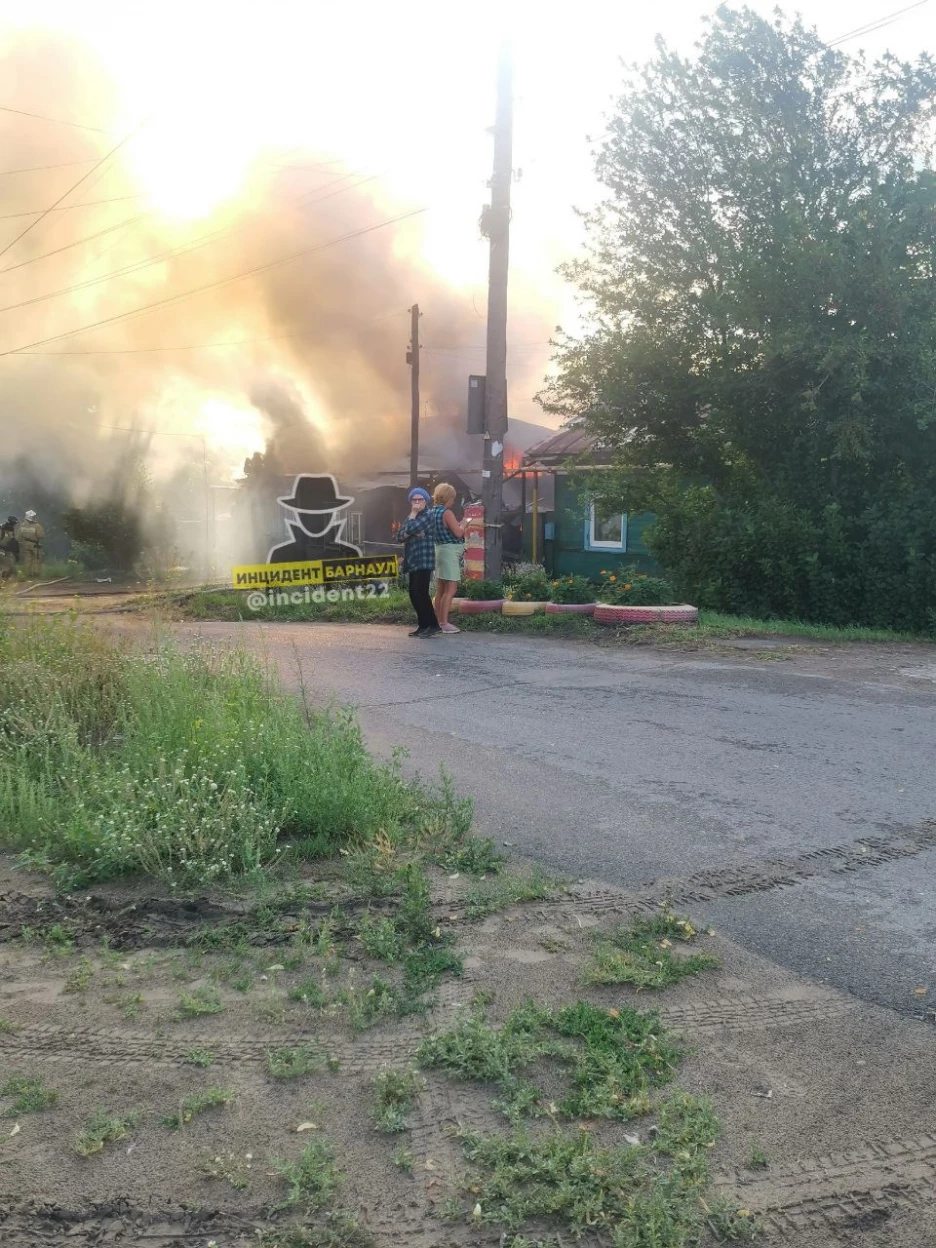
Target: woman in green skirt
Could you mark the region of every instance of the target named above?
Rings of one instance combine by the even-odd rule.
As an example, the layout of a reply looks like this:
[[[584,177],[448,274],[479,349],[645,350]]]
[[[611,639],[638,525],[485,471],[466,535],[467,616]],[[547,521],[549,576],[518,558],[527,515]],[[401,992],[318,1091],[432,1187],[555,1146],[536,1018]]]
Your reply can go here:
[[[464,526],[457,521],[450,507],[456,496],[456,490],[448,482],[437,485],[433,493],[433,506],[430,510],[436,558],[436,592],[434,602],[435,612],[441,632],[449,635],[461,631],[449,622],[449,611],[461,577],[461,561],[464,554]]]

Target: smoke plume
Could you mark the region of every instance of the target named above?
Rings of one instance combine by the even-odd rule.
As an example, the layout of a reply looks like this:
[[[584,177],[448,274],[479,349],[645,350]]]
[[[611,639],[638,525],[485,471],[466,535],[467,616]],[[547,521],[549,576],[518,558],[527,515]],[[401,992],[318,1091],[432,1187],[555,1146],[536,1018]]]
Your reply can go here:
[[[436,418],[463,429],[468,374],[482,368],[483,323],[470,295],[447,286],[421,259],[424,215],[387,223],[421,206],[390,196],[381,179],[345,165],[340,151],[266,152],[254,159],[239,194],[207,217],[181,223],[155,209],[136,175],[132,152],[159,119],[145,120],[111,159],[94,168],[114,144],[115,89],[86,47],[65,36],[39,31],[6,38],[0,53],[14,70],[2,101],[27,113],[88,124],[86,129],[0,111],[0,251],[33,221],[35,226],[0,257],[0,484],[7,492],[27,479],[77,505],[108,489],[125,470],[130,438],[153,482],[202,473],[218,483],[235,479],[247,449],[259,450],[264,440],[285,473],[327,469],[341,474],[383,468],[406,453],[409,432],[408,305],[417,300],[424,310],[423,335],[439,353],[423,376],[423,400]],[[549,338],[550,320],[531,304],[530,314],[510,332],[518,338]],[[514,375],[514,392],[533,393],[539,377]],[[37,217],[85,174],[89,175],[53,212]]]

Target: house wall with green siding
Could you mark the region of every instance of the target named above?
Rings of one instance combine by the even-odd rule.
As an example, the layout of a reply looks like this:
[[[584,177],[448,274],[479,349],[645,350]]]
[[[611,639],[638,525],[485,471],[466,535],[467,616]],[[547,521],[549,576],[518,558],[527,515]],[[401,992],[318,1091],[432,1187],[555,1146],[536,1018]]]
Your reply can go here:
[[[659,576],[662,571],[647,549],[644,535],[655,519],[654,513],[632,513],[627,515],[626,552],[609,550],[591,551],[586,548],[586,525],[589,506],[584,498],[581,485],[571,483],[567,474],[557,474],[555,480],[555,510],[540,517],[539,556],[551,576],[582,575],[596,582],[600,581],[602,570],[610,570],[623,566],[635,571]],[[524,528],[524,551],[526,559],[532,556],[532,517],[527,515]],[[549,524],[553,525],[551,538],[545,537]]]

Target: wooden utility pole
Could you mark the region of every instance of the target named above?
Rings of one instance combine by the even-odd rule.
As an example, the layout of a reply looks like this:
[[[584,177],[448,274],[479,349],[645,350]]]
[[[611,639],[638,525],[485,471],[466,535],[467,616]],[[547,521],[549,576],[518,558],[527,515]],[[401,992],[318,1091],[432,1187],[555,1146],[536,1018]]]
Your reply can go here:
[[[484,219],[490,247],[486,353],[485,424],[482,497],[484,505],[485,533],[485,579],[499,581],[502,574],[503,455],[508,421],[506,367],[507,341],[507,306],[513,113],[512,84],[513,71],[510,45],[506,40],[501,46],[498,67],[491,202]]]
[[[420,313],[418,304],[414,304],[410,310],[411,316],[411,343],[406,357],[411,369],[411,436],[410,459],[410,489],[418,484],[418,476],[420,401],[419,378],[420,363],[419,324]]]

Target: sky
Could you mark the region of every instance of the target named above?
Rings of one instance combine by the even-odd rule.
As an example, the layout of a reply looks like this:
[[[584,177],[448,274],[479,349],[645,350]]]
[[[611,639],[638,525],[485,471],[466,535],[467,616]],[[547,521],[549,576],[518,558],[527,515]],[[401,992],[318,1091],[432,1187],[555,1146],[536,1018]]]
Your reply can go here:
[[[548,337],[554,325],[577,326],[574,296],[555,270],[575,254],[582,235],[575,209],[589,206],[596,194],[589,139],[601,136],[625,63],[648,59],[657,35],[688,55],[714,5],[672,0],[643,5],[582,0],[574,5],[514,3],[345,5],[274,0],[222,3],[211,1],[0,0],[0,106],[49,115],[63,106],[46,74],[20,52],[22,32],[59,32],[92,52],[99,69],[83,95],[68,97],[69,121],[104,130],[103,147],[123,139],[121,164],[170,238],[183,239],[212,227],[255,195],[256,161],[318,161],[323,179],[333,164],[368,182],[388,216],[424,210],[394,230],[385,245],[401,256],[418,253],[412,279],[387,292],[387,314],[402,313],[415,298],[422,304],[428,415],[433,413],[433,380],[481,371],[487,249],[477,227],[490,173],[495,61],[500,35],[512,36],[515,65],[514,189],[511,246],[511,412],[528,419],[543,419],[531,397],[549,362]],[[199,406],[198,434],[232,439],[231,462],[261,443],[264,426],[248,402],[238,404],[222,386],[175,377],[145,399],[154,420],[181,405]],[[936,0],[929,0],[875,32],[845,42],[846,49],[911,57],[936,47]],[[806,0],[797,10],[830,41],[904,7],[902,0]],[[60,302],[35,335],[44,337],[133,306],[105,290],[91,304]],[[442,323],[429,274],[444,282],[466,314]],[[67,188],[73,175],[68,168],[30,184],[35,204]],[[30,340],[35,326],[18,320],[0,323],[0,344],[6,351]],[[116,339],[105,327],[79,340],[103,352]],[[81,251],[69,257],[69,282],[85,273]],[[94,133],[61,127],[56,152],[66,153],[66,138]],[[0,249],[20,226],[0,221]],[[40,128],[45,124],[10,114],[5,123]],[[295,374],[300,401],[311,401],[307,381]],[[768,15],[775,5],[755,0],[752,7]],[[188,311],[183,302],[173,315],[183,325]],[[315,288],[313,265],[302,276]],[[398,329],[405,349],[405,315]]]

